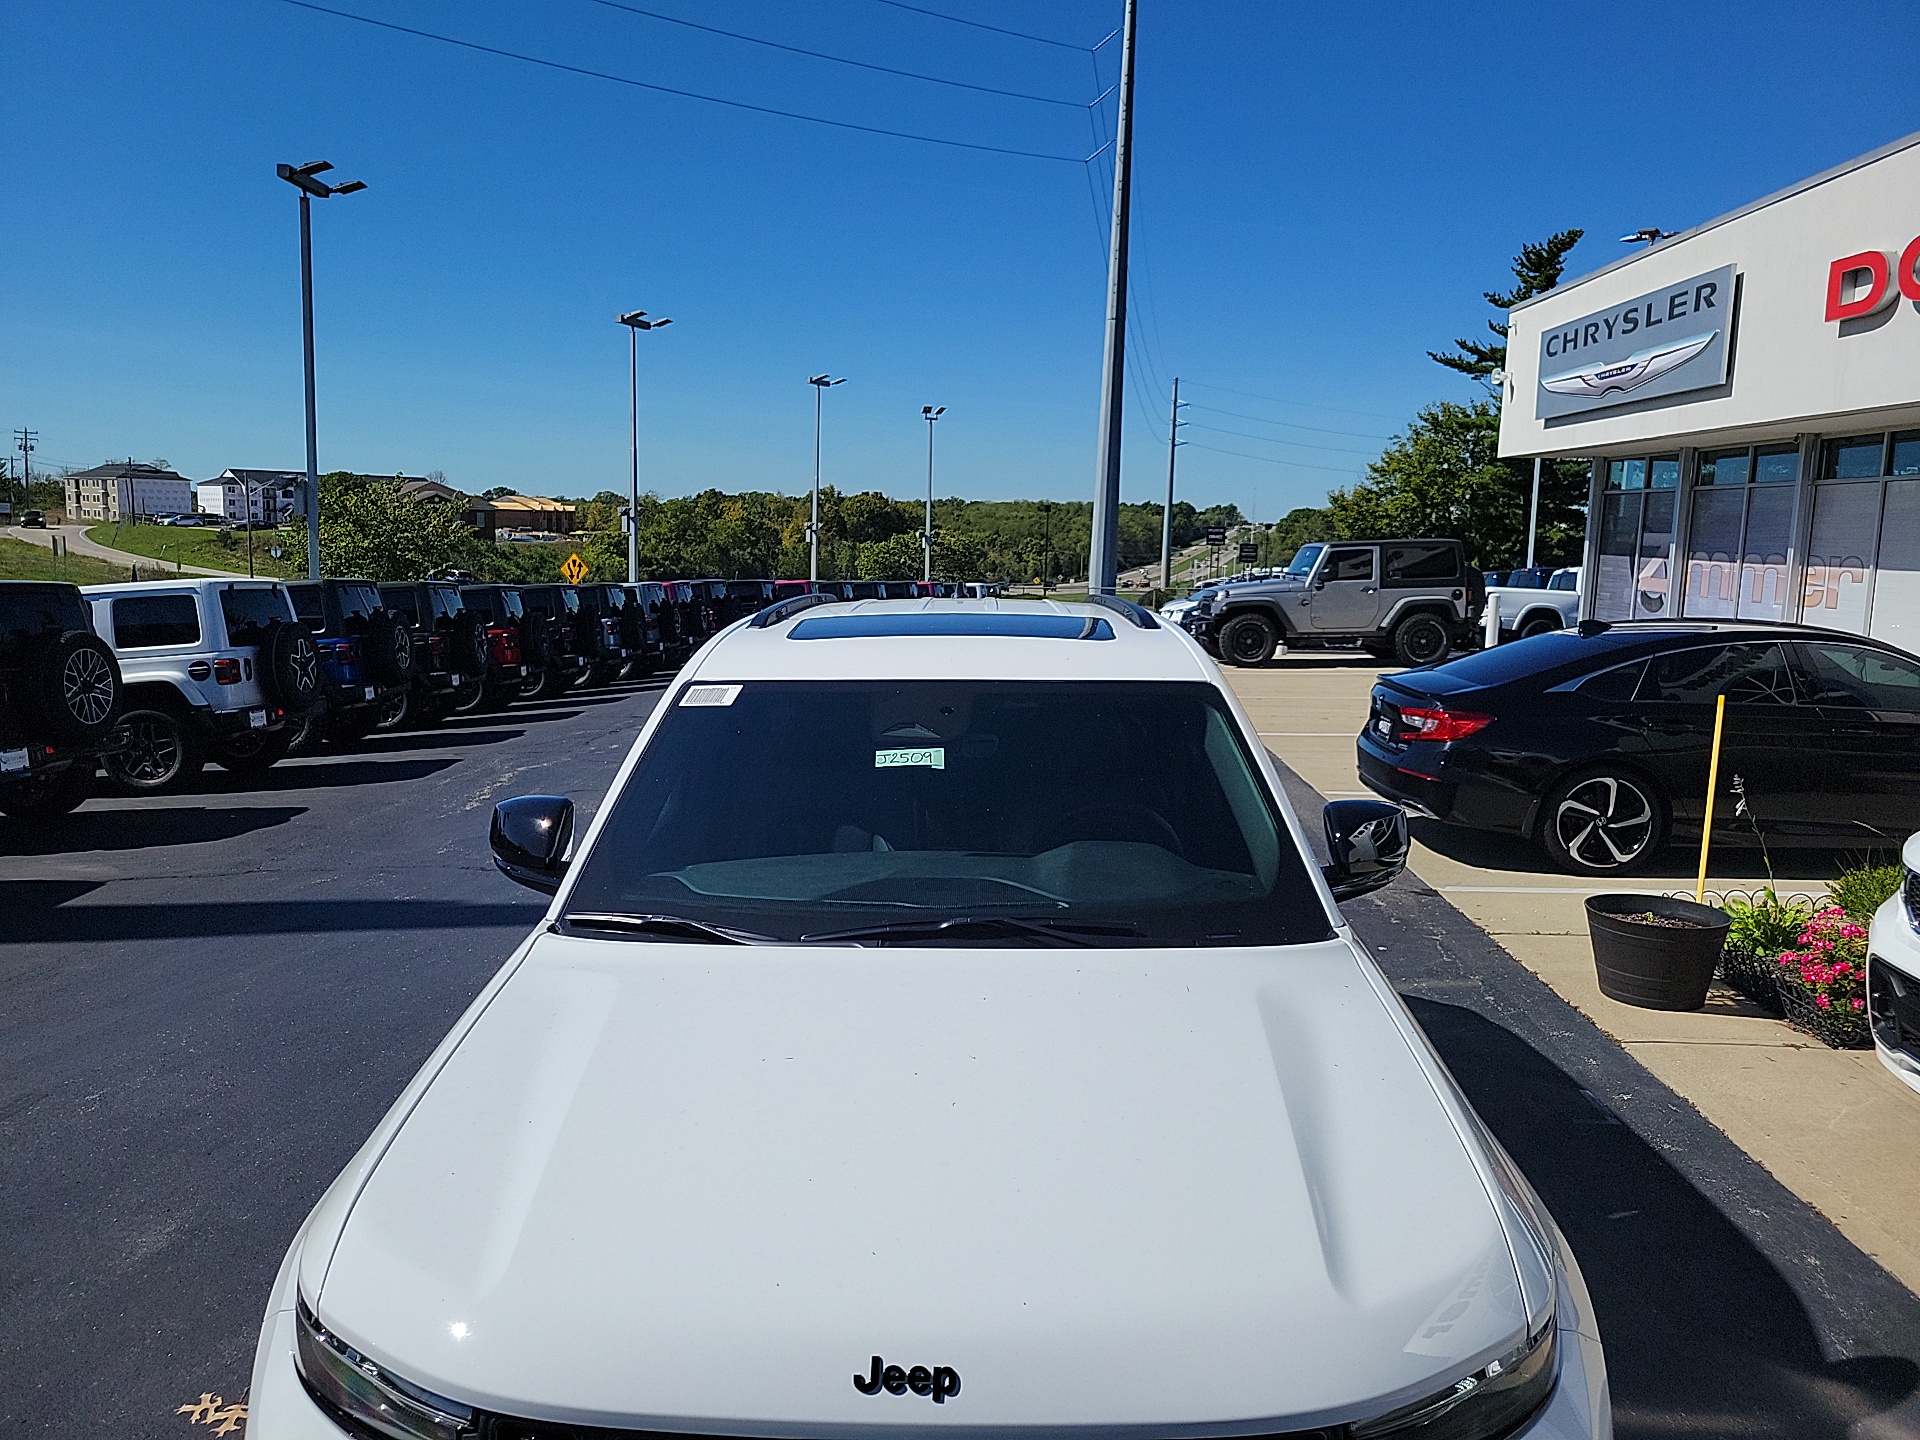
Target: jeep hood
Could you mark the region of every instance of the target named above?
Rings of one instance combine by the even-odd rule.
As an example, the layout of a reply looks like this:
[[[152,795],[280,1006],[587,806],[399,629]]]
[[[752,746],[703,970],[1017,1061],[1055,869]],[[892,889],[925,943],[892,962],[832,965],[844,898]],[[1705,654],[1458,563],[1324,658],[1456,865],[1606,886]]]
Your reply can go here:
[[[416,1384],[484,1408],[559,1421],[752,1435],[840,1435],[853,1425],[1056,1426],[1308,1422],[1446,1381],[1523,1330],[1525,1306],[1499,1212],[1400,1010],[1345,941],[1265,951],[716,947],[560,937],[545,934],[443,1065],[366,1179],[334,1244],[312,1239],[301,1258],[301,1291],[339,1335]],[[951,1401],[855,1390],[876,1355],[903,1366],[952,1367],[963,1387]]]

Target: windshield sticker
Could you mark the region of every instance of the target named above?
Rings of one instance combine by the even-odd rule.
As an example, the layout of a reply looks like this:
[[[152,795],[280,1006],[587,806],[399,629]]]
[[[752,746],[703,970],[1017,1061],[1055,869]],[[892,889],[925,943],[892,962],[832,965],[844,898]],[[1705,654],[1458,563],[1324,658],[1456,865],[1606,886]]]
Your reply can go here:
[[[682,707],[697,706],[731,706],[744,688],[740,685],[692,685],[685,691],[679,703]]]
[[[945,747],[915,747],[879,750],[875,752],[875,768],[929,768],[940,770],[945,768]]]

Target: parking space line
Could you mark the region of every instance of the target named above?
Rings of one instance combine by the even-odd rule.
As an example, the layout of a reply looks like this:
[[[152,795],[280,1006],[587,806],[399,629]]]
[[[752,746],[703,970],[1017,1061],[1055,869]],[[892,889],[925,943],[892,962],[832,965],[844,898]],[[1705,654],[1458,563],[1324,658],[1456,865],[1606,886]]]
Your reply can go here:
[[[1343,731],[1334,732],[1276,732],[1258,731],[1257,734],[1264,738],[1353,738],[1357,732]]]

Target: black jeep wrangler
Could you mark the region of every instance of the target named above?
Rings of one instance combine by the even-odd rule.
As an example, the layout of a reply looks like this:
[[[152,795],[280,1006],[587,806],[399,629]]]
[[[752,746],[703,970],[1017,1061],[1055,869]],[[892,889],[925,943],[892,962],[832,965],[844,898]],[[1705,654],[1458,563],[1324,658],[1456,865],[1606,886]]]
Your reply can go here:
[[[66,813],[86,798],[99,759],[124,747],[126,740],[119,722],[123,696],[119,668],[112,650],[93,632],[89,608],[77,587],[65,583],[0,581],[0,813],[21,817]]]
[[[449,581],[380,584],[382,606],[411,629],[414,635],[416,660],[411,684],[393,691],[380,703],[377,729],[395,730],[438,721],[453,713],[468,713],[480,707],[490,664],[486,616],[467,611],[459,586]]]

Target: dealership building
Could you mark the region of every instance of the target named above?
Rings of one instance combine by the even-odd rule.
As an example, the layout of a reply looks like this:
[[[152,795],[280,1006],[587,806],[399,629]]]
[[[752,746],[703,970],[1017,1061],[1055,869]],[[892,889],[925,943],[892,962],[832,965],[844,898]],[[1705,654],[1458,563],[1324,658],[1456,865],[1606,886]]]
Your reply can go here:
[[[1914,135],[1646,249],[1512,309],[1500,441],[1502,456],[1575,458],[1593,462],[1582,614],[1609,622],[1679,617],[1800,621],[1880,637],[1920,653],[1920,135]]]

